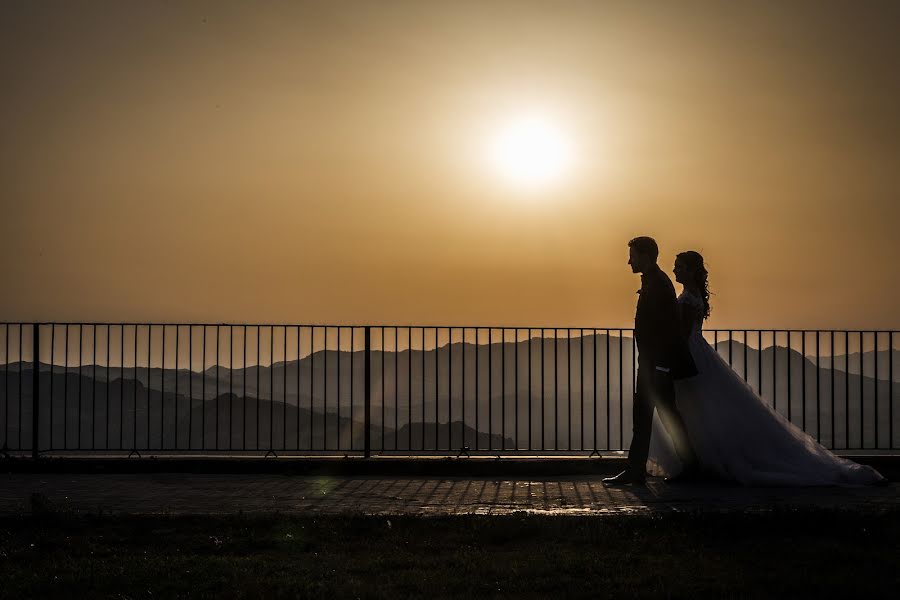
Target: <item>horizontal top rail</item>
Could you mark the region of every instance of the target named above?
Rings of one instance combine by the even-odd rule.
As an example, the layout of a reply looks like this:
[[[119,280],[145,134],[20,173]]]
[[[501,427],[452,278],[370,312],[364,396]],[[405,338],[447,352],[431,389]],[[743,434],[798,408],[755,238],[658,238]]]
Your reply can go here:
[[[512,329],[537,331],[562,330],[609,331],[632,331],[634,326],[582,326],[568,325],[548,326],[526,325],[463,325],[433,324],[360,324],[350,323],[340,324],[318,323],[271,323],[211,322],[207,323],[193,322],[140,322],[62,321],[0,321],[0,326],[6,325],[89,326],[132,326],[199,327],[295,327],[337,328],[434,329]],[[703,332],[736,332],[817,333],[900,333],[899,329],[883,329],[873,328],[857,329],[811,328],[731,327],[718,327],[714,328],[704,327]]]

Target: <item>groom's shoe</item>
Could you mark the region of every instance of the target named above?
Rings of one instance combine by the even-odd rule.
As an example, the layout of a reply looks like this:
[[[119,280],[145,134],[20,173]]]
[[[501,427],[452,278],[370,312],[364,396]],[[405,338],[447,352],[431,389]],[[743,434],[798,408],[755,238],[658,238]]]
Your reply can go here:
[[[609,485],[644,484],[646,481],[646,474],[639,472],[626,469],[626,470],[613,477],[610,477],[602,479],[602,483]]]

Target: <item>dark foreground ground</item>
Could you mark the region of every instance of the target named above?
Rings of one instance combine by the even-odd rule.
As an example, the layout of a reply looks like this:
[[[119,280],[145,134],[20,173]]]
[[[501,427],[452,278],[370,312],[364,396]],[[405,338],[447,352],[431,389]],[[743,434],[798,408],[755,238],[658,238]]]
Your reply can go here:
[[[7,461],[0,477],[0,598],[424,598],[832,597],[853,598],[895,597],[900,585],[900,490],[893,461],[881,467],[895,482],[876,488],[748,488],[719,484],[675,486],[653,477],[645,486],[608,487],[601,480],[621,468],[621,460],[596,461],[306,461],[226,461],[195,464],[182,461]]]
[[[893,508],[860,512],[830,509],[779,509],[768,512],[669,512],[593,517],[535,514],[414,516],[249,514],[192,516],[78,514],[54,509],[36,495],[28,515],[0,517],[0,597],[204,598],[313,597],[345,598],[498,597],[509,598],[594,597],[819,597],[872,598],[893,596],[900,585],[900,511]]]

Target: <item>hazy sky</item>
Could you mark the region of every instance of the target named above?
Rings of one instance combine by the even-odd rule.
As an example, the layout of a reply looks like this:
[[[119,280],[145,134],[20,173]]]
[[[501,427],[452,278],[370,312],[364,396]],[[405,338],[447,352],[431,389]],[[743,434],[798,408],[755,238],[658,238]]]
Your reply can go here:
[[[657,237],[667,271],[677,250],[698,249],[708,258],[714,302],[710,327],[900,328],[900,2],[385,2],[4,2],[0,6],[1,319],[573,326],[630,326],[640,279],[627,267],[627,239],[643,233]],[[510,184],[488,163],[485,150],[510,117],[541,113],[564,133],[573,161],[553,185],[530,189]]]

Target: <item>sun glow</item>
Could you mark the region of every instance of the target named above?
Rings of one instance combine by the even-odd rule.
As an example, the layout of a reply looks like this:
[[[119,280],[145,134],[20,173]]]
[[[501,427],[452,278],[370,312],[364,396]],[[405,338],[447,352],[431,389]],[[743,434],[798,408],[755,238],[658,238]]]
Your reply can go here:
[[[522,188],[542,188],[562,181],[570,169],[573,161],[573,154],[569,136],[552,118],[538,114],[528,114],[511,118],[500,127],[489,141],[488,148],[488,159],[492,168],[508,182]]]

